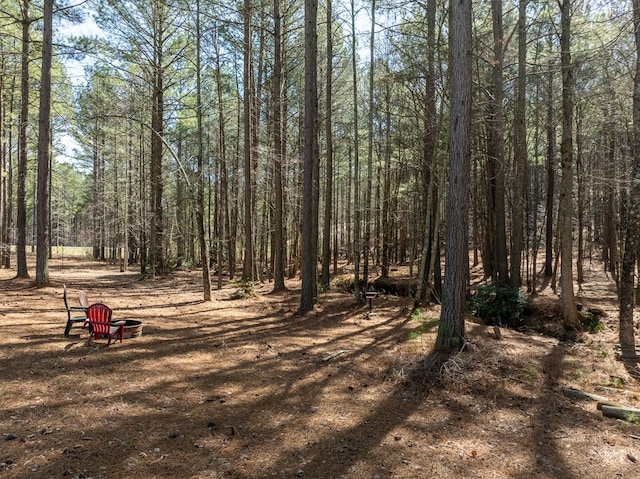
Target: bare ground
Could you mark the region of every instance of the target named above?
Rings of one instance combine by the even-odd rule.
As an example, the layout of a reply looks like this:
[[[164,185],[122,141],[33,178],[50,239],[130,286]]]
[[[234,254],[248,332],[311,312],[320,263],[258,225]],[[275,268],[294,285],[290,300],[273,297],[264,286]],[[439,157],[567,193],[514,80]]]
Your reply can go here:
[[[233,283],[214,291],[213,303],[202,302],[200,271],[182,271],[163,279],[141,280],[136,272],[120,273],[116,267],[80,259],[56,258],[50,264],[51,287],[34,288],[29,280],[16,280],[14,270],[0,270],[0,479],[35,478],[352,478],[640,478],[640,426],[602,417],[594,403],[571,400],[561,393],[566,386],[600,394],[629,406],[638,406],[640,385],[615,358],[617,312],[613,285],[593,264],[580,300],[606,311],[605,330],[570,343],[537,334],[502,330],[504,339],[496,340],[492,328],[468,321],[469,344],[434,375],[430,355],[439,311],[435,308],[412,317],[409,299],[389,296],[374,299],[370,315],[368,305],[356,307],[350,295],[333,290],[322,294],[316,311],[298,316],[299,283],[290,282],[286,293],[270,294],[271,284],[258,286],[254,297],[232,300]],[[75,326],[69,339],[62,337],[66,316],[62,300],[62,283],[73,293],[85,289],[91,302],[104,302],[114,309],[114,318],[143,320],[143,336],[106,347],[105,340],[88,347],[86,330]],[[546,290],[534,300],[550,322],[557,298]]]

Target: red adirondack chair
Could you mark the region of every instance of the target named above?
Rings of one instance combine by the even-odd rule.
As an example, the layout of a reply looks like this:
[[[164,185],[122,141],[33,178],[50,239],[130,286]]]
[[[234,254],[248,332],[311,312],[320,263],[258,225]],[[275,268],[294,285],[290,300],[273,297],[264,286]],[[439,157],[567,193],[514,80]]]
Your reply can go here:
[[[120,323],[111,323],[112,314],[112,310],[107,306],[101,303],[96,303],[89,306],[87,310],[87,313],[91,337],[95,339],[103,337],[108,338],[108,345],[110,345],[111,341],[119,336],[120,342],[122,342],[124,330],[124,321]]]

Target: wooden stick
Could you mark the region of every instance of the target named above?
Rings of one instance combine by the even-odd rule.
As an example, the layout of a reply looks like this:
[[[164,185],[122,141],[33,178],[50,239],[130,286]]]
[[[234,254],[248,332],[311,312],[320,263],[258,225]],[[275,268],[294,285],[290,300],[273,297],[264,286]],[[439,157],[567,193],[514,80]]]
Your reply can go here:
[[[322,361],[328,361],[335,358],[340,356],[349,351],[347,350],[340,350],[329,354],[326,357],[322,358]]]

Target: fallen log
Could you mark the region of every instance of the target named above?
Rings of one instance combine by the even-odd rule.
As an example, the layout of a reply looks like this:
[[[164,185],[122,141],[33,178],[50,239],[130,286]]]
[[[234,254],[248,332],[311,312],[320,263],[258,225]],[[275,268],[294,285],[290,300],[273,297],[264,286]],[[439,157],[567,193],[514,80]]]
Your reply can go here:
[[[573,399],[588,400],[600,402],[605,403],[609,403],[610,401],[609,399],[603,396],[598,395],[582,391],[577,389],[571,388],[564,388],[563,391],[564,395]]]
[[[603,405],[601,410],[604,417],[621,419],[626,421],[635,422],[640,421],[640,409],[627,407],[615,406],[611,406]]]
[[[606,400],[608,401],[598,401],[596,406],[597,408],[597,410],[602,410],[602,406],[625,407],[620,404],[612,401]]]

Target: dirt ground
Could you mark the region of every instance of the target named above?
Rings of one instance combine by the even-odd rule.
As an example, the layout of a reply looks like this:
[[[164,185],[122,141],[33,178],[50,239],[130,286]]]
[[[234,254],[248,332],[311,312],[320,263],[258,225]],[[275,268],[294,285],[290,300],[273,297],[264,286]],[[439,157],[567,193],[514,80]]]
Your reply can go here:
[[[271,294],[272,284],[259,285],[251,298],[231,299],[237,286],[226,283],[210,303],[202,300],[200,271],[180,271],[164,279],[142,280],[136,271],[121,273],[116,266],[81,259],[55,258],[50,264],[51,287],[34,288],[31,281],[14,279],[15,270],[0,271],[0,479],[37,478],[347,478],[351,479],[418,478],[640,478],[640,426],[603,417],[594,402],[571,400],[561,392],[567,386],[598,394],[628,406],[639,406],[640,386],[615,356],[617,312],[614,287],[594,262],[580,296],[583,303],[606,311],[604,332],[584,335],[581,342],[564,342],[538,334],[502,330],[503,340],[496,340],[492,329],[469,320],[466,350],[445,364],[440,375],[426,373],[439,312],[437,308],[411,315],[411,301],[390,295],[372,299],[372,307],[355,305],[351,296],[335,289],[322,294],[316,311],[298,316],[299,284],[291,281],[285,294]],[[103,339],[88,347],[88,330],[75,326],[69,338],[63,336],[66,315],[62,299],[64,282],[75,304],[78,289],[86,291],[91,302],[104,302],[114,310],[114,319],[135,319],[143,321],[143,336],[107,346]],[[547,289],[535,301],[555,300]]]

